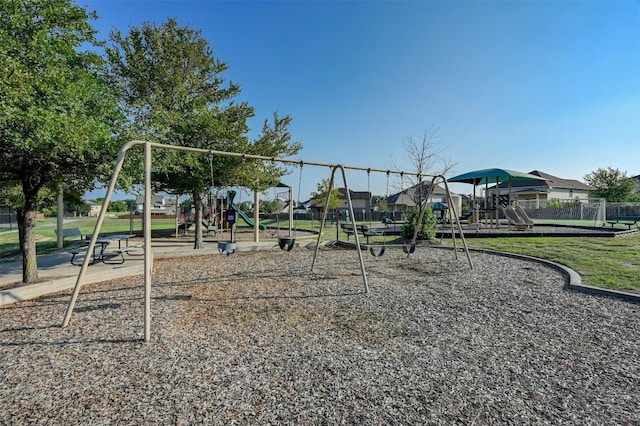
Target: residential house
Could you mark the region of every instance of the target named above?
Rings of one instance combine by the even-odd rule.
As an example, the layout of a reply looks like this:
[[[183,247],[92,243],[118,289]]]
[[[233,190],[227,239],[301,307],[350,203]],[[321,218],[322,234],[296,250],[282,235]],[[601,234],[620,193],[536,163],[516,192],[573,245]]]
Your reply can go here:
[[[175,203],[176,203],[175,198],[168,199],[161,195],[152,195],[151,200],[151,215],[168,215],[173,216],[176,214]],[[136,213],[144,212],[144,195],[138,195],[136,198]]]
[[[416,200],[418,200],[418,189],[421,185],[416,185],[400,192],[387,197],[386,202],[388,210],[393,217],[400,218],[407,211],[416,206]],[[373,211],[377,209],[376,205],[372,204],[372,194],[368,191],[355,191],[349,190],[354,212],[357,220],[362,220]],[[446,194],[446,190],[440,185],[436,185],[429,199],[429,203],[443,203],[448,206]],[[348,202],[345,188],[338,188],[340,203],[338,209],[342,214],[346,215],[348,211]],[[325,204],[318,204],[314,198],[303,203],[310,210],[317,213],[322,213]],[[454,201],[456,212],[460,213],[462,200],[460,196],[452,193],[452,197]],[[422,194],[427,195],[429,191],[430,181],[423,181],[421,186],[422,188]]]
[[[102,205],[96,203],[92,201],[83,201],[89,206],[89,210],[88,215],[92,217],[98,217],[102,209]]]
[[[554,200],[587,200],[589,197],[589,193],[593,188],[577,180],[560,178],[538,170],[530,171],[530,174],[538,176],[545,180],[539,180],[510,182],[501,182],[498,186],[494,185],[488,188],[488,193],[489,197],[493,197],[499,190],[501,197],[511,195],[511,202],[515,201],[522,206],[526,208],[541,208],[546,207],[547,201]]]
[[[387,207],[391,213],[406,212],[415,207],[419,201],[425,197],[430,193],[428,203],[441,203],[448,207],[449,203],[447,199],[446,190],[444,187],[438,184],[430,192],[431,181],[425,181],[420,183],[395,194],[391,195],[387,198]],[[457,214],[459,215],[462,207],[462,196],[452,193],[451,194]]]
[[[357,218],[359,218],[366,213],[371,211],[372,206],[371,203],[371,193],[368,191],[357,191],[349,190],[349,194],[351,199],[354,212]],[[337,188],[339,192],[339,197],[340,203],[337,209],[343,214],[347,213],[349,208],[346,189],[344,188]],[[316,213],[322,213],[324,208],[324,203],[318,203],[316,199],[313,198],[302,203],[301,204],[309,210]]]
[[[352,202],[353,211],[356,216],[363,215],[366,213],[371,211],[371,193],[367,191],[355,191],[349,190],[349,194]],[[346,213],[349,209],[346,190],[345,188],[339,188],[340,197],[341,203],[338,208],[342,211]]]

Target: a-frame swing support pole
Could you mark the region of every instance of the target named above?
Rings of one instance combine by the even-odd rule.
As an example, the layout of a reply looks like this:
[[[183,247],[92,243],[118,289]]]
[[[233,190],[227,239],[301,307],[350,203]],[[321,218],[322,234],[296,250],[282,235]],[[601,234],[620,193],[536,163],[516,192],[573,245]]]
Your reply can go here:
[[[350,217],[355,218],[353,208],[352,200],[350,194],[347,178],[344,166],[340,165],[336,165],[332,167],[329,183],[327,190],[327,194],[330,194],[331,190],[333,189],[336,171],[340,169],[342,174],[348,205]],[[315,266],[318,252],[320,245],[320,240],[322,236],[328,212],[328,206],[330,197],[327,195],[323,211],[323,215],[322,219],[312,262],[311,270],[313,273]],[[358,233],[354,231],[355,242],[357,249],[361,270],[363,280],[365,288],[365,293],[369,293],[368,281],[360,244]],[[354,220],[353,225],[355,230],[355,222]]]
[[[473,269],[473,264],[470,255],[467,243],[465,238],[459,218],[458,214],[455,208],[450,208],[450,220],[456,223],[460,234],[460,238],[462,242],[464,249],[470,268]],[[443,175],[442,177],[446,191],[448,201],[450,206],[454,206],[453,199],[446,180]],[[454,249],[457,257],[457,248],[455,245],[455,234],[452,223],[451,230],[452,228],[452,238],[454,242]]]
[[[473,264],[472,262],[459,218],[455,209],[453,200],[446,178],[442,175],[433,175],[429,192],[425,198],[421,203],[421,207],[416,223],[413,236],[411,243],[415,244],[420,226],[422,222],[428,201],[431,196],[437,180],[442,179],[445,189],[447,201],[451,207],[452,214],[452,218],[454,218],[459,230],[461,240],[463,244],[466,255],[470,268],[473,269]],[[454,254],[456,259],[458,258],[457,249],[454,230],[452,225],[452,237]]]
[[[123,165],[127,151],[134,146],[145,143],[141,141],[132,141],[123,145],[119,151],[114,170],[102,207],[98,216],[90,242],[87,248],[86,254],[75,284],[62,325],[63,328],[69,324],[77,299],[81,287],[83,283],[87,268],[92,258],[91,254],[94,250],[102,224],[106,215],[109,203],[114,191],[116,182]],[[146,204],[144,209],[148,208],[148,204]]]
[[[318,162],[307,162],[294,159],[280,158],[205,149],[170,145],[137,140],[133,140],[124,144],[119,150],[111,180],[88,247],[87,252],[76,281],[63,321],[62,327],[68,326],[91,259],[90,253],[94,250],[106,213],[128,150],[136,146],[144,145],[145,153],[145,194],[144,217],[144,262],[145,308],[144,323],[145,332],[144,339],[147,343],[150,339],[150,328],[151,320],[150,309],[153,254],[151,248],[151,173],[152,149],[167,149],[228,157],[304,165],[304,164],[332,168],[330,187],[332,189],[336,170],[340,169],[346,189],[350,216],[355,218],[351,199],[345,169],[364,171],[422,176],[428,175],[410,172],[404,172],[397,170],[379,169]],[[358,234],[354,233],[366,291],[368,292],[368,284]],[[327,214],[328,204],[327,200],[312,266],[312,270],[315,265],[319,244]],[[464,244],[471,268],[471,261],[458,218],[456,213],[456,219]],[[450,201],[453,206],[446,179],[441,175],[437,176],[442,178]]]
[[[151,144],[147,141],[144,146],[144,166],[145,188],[144,225],[144,304],[145,308],[144,321],[144,342],[150,342],[151,312],[151,295],[152,279],[153,253],[151,249],[151,165],[152,161],[151,148]]]
[[[99,215],[82,265],[72,293],[63,322],[62,327],[67,327],[70,321],[87,269],[92,258],[91,254],[94,250],[111,198],[127,152],[133,146],[144,144],[144,151],[145,198],[143,222],[144,248],[144,304],[145,308],[144,317],[144,341],[149,343],[150,337],[151,314],[150,313],[152,269],[153,256],[151,248],[151,142],[131,141],[121,147],[116,162],[111,180]]]

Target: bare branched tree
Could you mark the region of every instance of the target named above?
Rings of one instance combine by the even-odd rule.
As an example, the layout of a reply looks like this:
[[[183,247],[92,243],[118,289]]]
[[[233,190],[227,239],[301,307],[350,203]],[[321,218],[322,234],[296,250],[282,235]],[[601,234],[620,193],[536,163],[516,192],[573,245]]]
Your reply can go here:
[[[445,175],[451,171],[456,165],[450,158],[444,156],[445,151],[451,146],[449,145],[442,146],[439,141],[439,129],[432,125],[425,129],[420,141],[411,136],[407,137],[403,142],[403,149],[408,163],[410,167],[407,172],[417,173],[419,176],[408,175],[404,176],[400,181],[394,184],[395,189],[399,192],[412,187],[416,187],[422,189],[420,183],[425,179],[425,175]],[[420,204],[425,194],[421,190],[417,190],[407,194],[416,204]],[[395,167],[401,169],[402,167]]]
[[[417,140],[410,136],[403,141],[403,149],[410,168],[403,170],[416,174],[401,176],[395,186],[401,194],[397,199],[400,204],[409,205],[408,201],[412,202],[418,207],[414,215],[410,210],[407,216],[408,221],[403,227],[403,234],[407,237],[412,236],[411,241],[414,245],[418,235],[428,235],[430,226],[435,230],[435,221],[432,221],[431,209],[424,202],[433,190],[430,186],[433,175],[446,175],[455,165],[450,158],[445,158],[444,153],[450,146],[442,146],[439,142],[439,129],[434,126],[429,126],[424,131],[421,140]],[[396,166],[395,168],[404,169]]]

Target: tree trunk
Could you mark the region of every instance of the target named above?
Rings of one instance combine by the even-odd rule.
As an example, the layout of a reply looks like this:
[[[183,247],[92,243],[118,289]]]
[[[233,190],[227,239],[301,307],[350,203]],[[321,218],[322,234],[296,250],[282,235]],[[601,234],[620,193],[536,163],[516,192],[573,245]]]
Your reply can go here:
[[[23,182],[23,191],[25,200],[23,208],[18,208],[19,243],[23,261],[23,283],[29,283],[38,280],[37,258],[35,232],[37,208],[37,189],[27,187]]]
[[[194,192],[193,196],[195,211],[195,234],[194,249],[200,249],[204,248],[202,228],[203,215],[202,214],[202,195],[198,192]]]

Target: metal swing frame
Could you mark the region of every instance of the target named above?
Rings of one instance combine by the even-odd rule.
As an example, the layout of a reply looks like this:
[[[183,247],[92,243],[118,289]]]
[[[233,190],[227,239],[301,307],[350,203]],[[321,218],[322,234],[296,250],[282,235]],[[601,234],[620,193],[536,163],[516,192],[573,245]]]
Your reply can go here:
[[[139,140],[134,140],[124,144],[119,150],[111,180],[93,231],[87,250],[92,252],[96,244],[110,202],[127,153],[131,149],[135,147],[144,147],[144,208],[143,219],[145,224],[143,232],[144,240],[144,341],[149,342],[151,338],[151,297],[153,254],[151,247],[151,200],[152,190],[151,185],[152,155],[152,149],[164,149],[240,158],[287,163],[306,164],[331,168],[329,191],[333,189],[336,171],[340,170],[344,182],[350,215],[354,218],[353,205],[349,190],[346,169],[359,170],[369,170],[379,172],[388,172],[385,170],[316,162],[306,162],[290,159],[237,153],[163,144]],[[85,256],[69,301],[62,324],[63,329],[69,324],[92,256]],[[329,198],[327,197],[310,271],[314,271],[328,209]],[[360,245],[358,234],[354,233],[356,245],[365,291],[368,294],[369,289],[365,266]],[[470,268],[473,267],[462,229],[456,211],[452,209],[464,246]],[[436,175],[434,179],[438,178],[443,180],[449,202],[453,205],[451,196],[446,179],[443,175]],[[457,259],[457,247],[454,239],[455,255]],[[406,172],[394,171],[388,171],[397,174]]]

